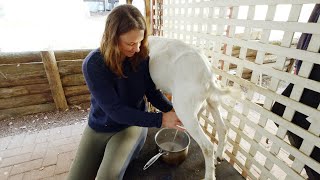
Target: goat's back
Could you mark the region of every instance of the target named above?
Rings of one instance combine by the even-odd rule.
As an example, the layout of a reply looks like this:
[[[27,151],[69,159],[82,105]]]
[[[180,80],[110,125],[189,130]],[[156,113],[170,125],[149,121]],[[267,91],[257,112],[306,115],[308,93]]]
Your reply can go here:
[[[150,36],[149,39],[150,61],[149,63],[150,73],[151,77],[159,89],[161,89],[168,93],[172,93],[172,89],[176,86],[182,86],[186,84],[195,88],[198,86],[203,86],[210,87],[209,83],[211,82],[212,75],[209,64],[205,56],[195,49],[179,40],[171,39],[160,37]]]

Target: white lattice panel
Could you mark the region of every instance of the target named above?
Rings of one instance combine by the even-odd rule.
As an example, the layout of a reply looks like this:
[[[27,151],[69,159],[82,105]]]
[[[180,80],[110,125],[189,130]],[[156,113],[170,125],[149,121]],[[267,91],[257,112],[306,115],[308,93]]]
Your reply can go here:
[[[307,175],[304,169],[305,164],[318,173],[320,173],[320,163],[309,157],[314,147],[320,148],[320,124],[319,120],[320,114],[320,106],[316,109],[299,102],[304,88],[320,93],[320,82],[315,81],[308,78],[314,64],[320,64],[320,23],[309,23],[301,18],[306,8],[313,8],[314,4],[320,3],[320,0],[216,0],[212,1],[206,0],[163,0],[163,36],[179,39],[198,48],[202,49],[212,63],[214,72],[220,76],[221,84],[226,85],[232,83],[236,86],[241,86],[245,91],[245,99],[235,102],[227,101],[222,104],[221,111],[229,129],[228,142],[225,157],[246,179],[306,179]],[[204,129],[214,143],[217,143],[214,121],[206,110],[201,116],[200,121]],[[290,122],[295,112],[300,112],[309,117],[311,124],[308,131]],[[296,42],[302,33],[311,33],[312,37],[307,50],[296,49]],[[303,62],[298,75],[294,75],[290,70],[284,71],[289,59],[299,59]],[[298,149],[290,145],[286,135],[289,130],[303,139],[302,146]],[[278,116],[270,111],[275,101],[286,106],[283,116]],[[289,82],[295,85],[289,98],[280,94]],[[276,58],[271,64],[265,60],[271,55]],[[248,52],[256,52],[255,57],[249,61]],[[251,72],[249,80],[242,78],[245,72]],[[235,47],[238,47],[238,54],[234,55]]]

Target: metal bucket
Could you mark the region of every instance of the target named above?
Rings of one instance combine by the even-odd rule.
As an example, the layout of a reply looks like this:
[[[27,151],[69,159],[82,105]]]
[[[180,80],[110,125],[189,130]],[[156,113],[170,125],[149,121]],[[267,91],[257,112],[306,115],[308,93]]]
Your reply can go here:
[[[188,134],[186,132],[178,131],[175,129],[165,128],[163,128],[157,132],[155,136],[155,140],[158,150],[159,148],[159,153],[152,157],[146,164],[143,169],[145,170],[152,165],[155,161],[161,157],[161,161],[162,160],[166,163],[172,165],[177,165],[183,162],[187,156],[189,144],[190,144],[190,138]]]

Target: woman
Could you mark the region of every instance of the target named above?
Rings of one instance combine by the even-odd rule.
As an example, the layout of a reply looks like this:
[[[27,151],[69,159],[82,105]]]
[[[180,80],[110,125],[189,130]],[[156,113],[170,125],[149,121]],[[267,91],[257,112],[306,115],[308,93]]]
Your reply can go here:
[[[85,59],[83,65],[83,71],[85,79],[91,95],[91,106],[89,116],[88,125],[85,129],[74,161],[71,168],[68,179],[76,180],[83,179],[101,179],[105,180],[122,179],[125,171],[130,161],[137,156],[145,141],[147,134],[147,127],[166,127],[184,130],[181,122],[172,110],[172,105],[160,91],[156,89],[155,85],[150,77],[148,63],[147,32],[145,20],[137,8],[131,5],[122,5],[113,9],[107,17],[105,28],[101,43],[100,48],[91,52]],[[157,108],[164,113],[152,113],[146,112],[146,106],[143,98],[145,96]]]

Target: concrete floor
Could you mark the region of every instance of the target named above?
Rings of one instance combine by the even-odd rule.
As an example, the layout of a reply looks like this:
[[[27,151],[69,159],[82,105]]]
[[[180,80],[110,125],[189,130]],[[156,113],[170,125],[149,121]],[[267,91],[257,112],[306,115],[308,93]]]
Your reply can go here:
[[[146,170],[142,170],[143,167],[149,159],[158,153],[158,150],[154,141],[154,137],[156,133],[159,129],[153,128],[149,128],[148,136],[145,144],[138,158],[138,159],[132,161],[129,166],[124,176],[124,180],[188,180],[196,180],[203,179],[205,174],[205,165],[204,158],[202,154],[201,150],[197,143],[192,139],[189,148],[188,156],[184,162],[178,166],[167,165],[159,159],[152,165]],[[217,180],[242,180],[244,179],[227,161],[223,161],[221,164],[217,165],[216,170],[216,176]]]

